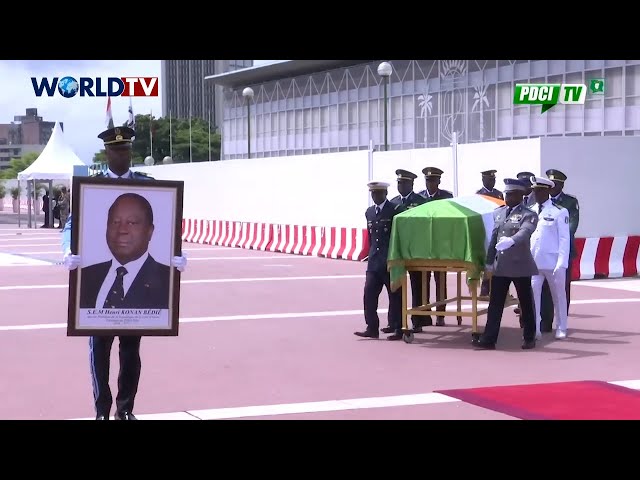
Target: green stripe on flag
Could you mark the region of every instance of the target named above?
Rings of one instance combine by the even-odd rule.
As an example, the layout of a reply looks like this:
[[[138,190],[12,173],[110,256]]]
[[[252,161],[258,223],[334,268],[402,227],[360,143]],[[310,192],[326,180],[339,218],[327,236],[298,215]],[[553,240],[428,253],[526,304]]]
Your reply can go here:
[[[402,276],[407,274],[401,261],[412,260],[452,260],[469,262],[476,266],[474,270],[467,273],[467,279],[479,279],[479,271],[484,268],[485,256],[485,228],[482,215],[458,203],[453,199],[444,199],[430,202],[413,208],[394,217],[388,258],[393,291],[399,287]]]

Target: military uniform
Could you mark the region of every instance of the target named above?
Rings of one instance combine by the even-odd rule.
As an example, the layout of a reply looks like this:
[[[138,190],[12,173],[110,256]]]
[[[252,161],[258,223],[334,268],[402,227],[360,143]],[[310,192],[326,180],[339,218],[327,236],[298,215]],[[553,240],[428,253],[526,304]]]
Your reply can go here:
[[[531,183],[530,178],[535,176],[533,173],[524,171],[526,172],[519,172],[517,175],[517,179],[523,181],[527,186],[523,199],[523,203],[526,207],[530,207],[532,205],[536,203],[534,196],[531,190]]]
[[[402,338],[402,288],[392,293],[390,285],[390,274],[387,267],[388,253],[391,238],[392,224],[394,216],[403,211],[402,207],[385,198],[380,204],[369,207],[365,213],[369,243],[369,250],[363,299],[365,320],[367,327],[364,332],[354,332],[357,336],[369,338],[379,338],[379,317],[377,312],[381,290],[385,287],[389,298],[388,323],[395,333],[387,338],[394,341]],[[367,185],[371,191],[386,191],[389,184],[382,182],[371,182]]]
[[[436,301],[445,300],[447,296],[446,279],[446,273],[440,272],[436,275],[434,275],[436,288]],[[453,194],[449,191],[438,188],[433,195],[429,193],[428,188],[418,193],[425,198],[427,202],[444,199],[453,198]],[[443,172],[441,169],[434,167],[425,167],[422,171],[425,177],[426,182],[436,182],[438,186]],[[426,294],[427,302],[430,302],[430,295],[431,271],[426,272]],[[420,326],[427,326],[432,325],[432,320],[430,316],[419,319]],[[438,316],[436,326],[444,326],[445,322],[443,316]],[[445,304],[437,307],[437,311],[445,311]],[[439,298],[439,293],[442,287],[443,298]],[[414,328],[414,331],[421,331],[421,328]]]
[[[406,196],[399,195],[393,198],[391,202],[400,206],[405,210],[407,210],[426,203],[427,200],[421,195],[412,191]],[[409,272],[412,295],[412,307],[416,308],[422,305],[422,276],[421,272]],[[417,178],[417,174],[399,168],[396,172],[399,190],[402,182],[410,182],[413,189],[413,181]],[[422,319],[418,316],[411,316],[415,331],[421,331],[420,322]],[[389,326],[381,330],[389,334],[393,327]]]
[[[569,263],[570,240],[568,211],[548,199],[541,204],[537,203],[531,207],[538,215],[538,225],[531,238],[531,251],[540,273],[532,278],[532,286],[536,309],[536,335],[539,339],[541,335],[541,317],[540,313],[542,286],[546,279],[549,286],[558,322],[558,328],[556,332],[556,338],[565,338],[567,327],[566,293],[565,288],[566,271]],[[553,181],[537,177],[534,181],[534,188],[544,188],[548,189],[554,186]]]
[[[524,341],[521,348],[527,349],[535,347],[535,317],[531,283],[531,277],[539,273],[530,250],[530,237],[537,227],[538,216],[520,202],[516,207],[503,206],[496,209],[494,213],[494,225],[487,253],[486,269],[492,272],[492,283],[485,330],[480,338],[474,341],[475,346],[485,349],[494,349],[497,341],[506,298],[511,282],[515,285],[522,312],[523,333]],[[505,179],[505,192],[513,190],[525,191],[526,187],[525,183],[516,179]]]
[[[120,369],[118,379],[118,392],[116,400],[116,419],[135,420],[133,413],[134,403],[138,387],[141,370],[140,348],[141,336],[135,335],[119,336],[119,351]],[[96,419],[107,420],[112,404],[112,396],[109,384],[110,355],[113,342],[115,337],[111,335],[103,335],[89,337],[91,374],[96,414]],[[131,144],[135,132],[127,127],[117,127],[103,132],[99,136],[104,142],[105,146]],[[147,174],[129,170],[120,177],[110,170],[105,172],[100,172],[92,176],[99,178],[117,178],[141,180],[156,180]],[[63,247],[64,251],[70,251],[70,241],[72,226],[72,216],[69,217],[63,230]]]
[[[571,267],[573,260],[577,254],[575,243],[575,237],[579,222],[579,203],[576,197],[562,191],[555,197],[551,197],[551,201],[561,207],[567,209],[569,216],[570,238],[570,243],[569,264],[566,272],[565,287],[565,292],[567,307],[567,313],[570,305],[571,279]],[[548,283],[545,281],[543,287],[541,305],[541,325],[542,331],[551,331],[554,318],[554,307],[552,302],[552,298]],[[562,172],[555,169],[550,169],[546,171],[547,178],[555,182],[566,182],[567,176]]]
[[[484,186],[475,193],[478,194],[488,196],[502,200],[504,200],[504,197],[501,191],[495,188],[490,189]],[[491,178],[495,183],[495,175],[497,172],[497,170],[489,170],[481,172],[482,178]]]

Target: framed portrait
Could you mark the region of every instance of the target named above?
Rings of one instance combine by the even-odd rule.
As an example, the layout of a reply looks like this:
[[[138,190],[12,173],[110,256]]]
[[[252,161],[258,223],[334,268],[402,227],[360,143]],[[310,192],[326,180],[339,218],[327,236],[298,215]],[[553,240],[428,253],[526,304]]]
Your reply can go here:
[[[70,272],[67,336],[113,335],[178,336],[180,292],[180,272],[171,266],[171,257],[182,255],[183,181],[115,179],[104,177],[74,177],[72,188],[72,208],[73,228],[71,234],[71,252],[80,256],[81,265]]]

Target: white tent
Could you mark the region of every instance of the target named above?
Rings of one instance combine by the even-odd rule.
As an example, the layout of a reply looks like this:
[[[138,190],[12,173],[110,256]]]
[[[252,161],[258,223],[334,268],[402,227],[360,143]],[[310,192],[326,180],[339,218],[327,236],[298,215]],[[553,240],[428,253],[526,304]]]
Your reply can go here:
[[[71,180],[74,174],[74,166],[87,166],[75,153],[65,141],[63,131],[57,121],[47,144],[36,160],[27,168],[18,174],[18,181],[27,181],[28,213],[28,226],[32,227],[32,207],[34,207],[34,190],[36,181],[48,180],[50,192],[52,188],[52,180]],[[53,224],[52,212],[53,208],[53,202],[49,202],[49,216],[52,227]],[[19,226],[20,222],[21,209],[19,210]]]
[[[75,153],[65,141],[63,132],[58,122],[56,122],[51,136],[46,146],[36,160],[26,169],[18,174],[18,180],[58,180],[63,179],[70,180],[74,173],[74,165],[87,166]]]

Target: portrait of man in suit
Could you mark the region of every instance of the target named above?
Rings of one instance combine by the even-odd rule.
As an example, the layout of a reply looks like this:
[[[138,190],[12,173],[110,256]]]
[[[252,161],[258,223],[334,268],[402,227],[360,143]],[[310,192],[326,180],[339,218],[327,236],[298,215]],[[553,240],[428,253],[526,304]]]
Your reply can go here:
[[[116,198],[108,211],[106,230],[106,242],[112,258],[106,261],[81,268],[80,309],[169,309],[171,267],[155,260],[149,253],[149,246],[154,233],[154,219],[152,206],[147,199],[137,193],[124,193]]]

